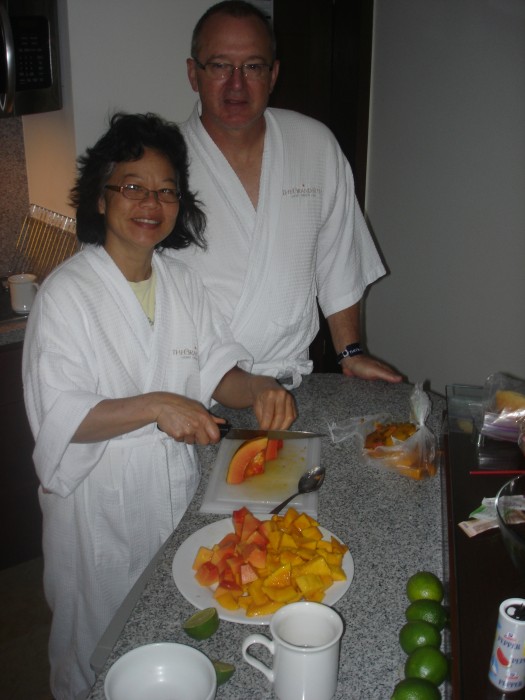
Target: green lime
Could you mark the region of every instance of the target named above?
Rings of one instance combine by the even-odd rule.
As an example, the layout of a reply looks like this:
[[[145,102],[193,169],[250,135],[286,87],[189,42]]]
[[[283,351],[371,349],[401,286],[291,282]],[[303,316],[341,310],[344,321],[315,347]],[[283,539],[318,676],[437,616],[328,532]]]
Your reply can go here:
[[[232,664],[220,661],[213,661],[213,666],[214,666],[217,678],[217,686],[221,685],[229,680],[235,671],[235,666]]]
[[[416,621],[420,620],[428,622],[434,625],[440,630],[444,628],[448,620],[448,616],[446,610],[438,601],[430,599],[420,599],[410,603],[406,610],[405,614],[407,621]]]
[[[198,640],[203,640],[213,635],[216,631],[219,625],[219,618],[217,609],[213,607],[209,607],[199,611],[192,615],[183,625],[184,630],[191,638]]]
[[[437,687],[431,682],[421,679],[410,678],[400,681],[395,688],[391,700],[441,700],[441,695]]]
[[[406,586],[406,590],[408,598],[412,602],[416,600],[427,599],[434,600],[440,603],[443,599],[444,595],[443,585],[436,575],[427,571],[421,571],[410,577]]]
[[[441,644],[441,634],[437,627],[430,623],[421,620],[410,621],[405,624],[400,631],[399,636],[399,641],[402,648],[405,653],[409,654],[419,647],[430,646],[439,648]]]
[[[447,678],[449,667],[447,658],[439,649],[430,646],[416,648],[408,657],[405,664],[405,674],[406,678],[418,678],[427,680],[438,686]]]

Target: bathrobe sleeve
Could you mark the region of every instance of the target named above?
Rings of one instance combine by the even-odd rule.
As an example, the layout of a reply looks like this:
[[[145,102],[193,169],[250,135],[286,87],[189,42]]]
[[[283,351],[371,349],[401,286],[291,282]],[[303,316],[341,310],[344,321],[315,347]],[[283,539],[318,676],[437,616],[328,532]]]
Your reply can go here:
[[[71,439],[78,427],[90,410],[106,397],[97,391],[97,374],[94,366],[95,356],[90,339],[86,333],[86,328],[76,309],[74,315],[68,312],[72,302],[59,306],[53,296],[42,289],[36,299],[28,321],[24,343],[23,370],[25,402],[29,420],[35,439],[34,461],[38,476],[44,488],[65,495],[71,492],[80,480],[86,477],[99,460],[108,443],[72,444]],[[66,457],[67,450],[67,467],[59,469],[60,464]]]
[[[354,179],[350,165],[333,136],[327,129],[321,127],[325,132],[325,199],[323,203],[324,215],[319,232],[317,249],[316,278],[319,303],[325,317],[354,305],[359,302],[368,286],[386,273],[385,269],[369,232],[355,194]]]
[[[267,115],[269,145],[278,152],[279,134],[282,143],[283,155],[280,230],[287,239],[289,247],[302,262],[300,268],[303,278],[292,268],[297,296],[306,301],[307,295],[304,291],[308,281],[309,260],[313,263],[312,278],[315,274],[315,292],[325,317],[351,306],[361,299],[367,286],[386,273],[368,229],[356,198],[353,174],[349,163],[332,132],[323,124],[316,120],[287,110],[269,109]],[[276,178],[276,167],[272,164],[272,179]],[[277,201],[275,192],[271,202]],[[312,314],[317,312],[313,306]]]

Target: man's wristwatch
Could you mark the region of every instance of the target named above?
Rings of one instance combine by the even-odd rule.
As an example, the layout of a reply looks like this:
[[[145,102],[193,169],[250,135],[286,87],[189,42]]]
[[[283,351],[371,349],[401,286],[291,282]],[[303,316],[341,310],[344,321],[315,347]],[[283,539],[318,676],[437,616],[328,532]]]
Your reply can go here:
[[[340,363],[346,358],[355,356],[365,353],[361,347],[360,343],[353,343],[346,346],[342,352],[337,355],[337,362]]]

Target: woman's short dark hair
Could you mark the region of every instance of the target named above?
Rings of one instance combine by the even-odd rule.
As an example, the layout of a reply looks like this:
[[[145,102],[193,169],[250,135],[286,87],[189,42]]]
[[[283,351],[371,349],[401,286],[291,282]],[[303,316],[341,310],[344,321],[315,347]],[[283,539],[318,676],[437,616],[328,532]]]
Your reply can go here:
[[[272,25],[265,14],[257,7],[253,4],[244,0],[224,0],[215,4],[208,9],[200,18],[194,28],[192,36],[191,51],[191,55],[194,59],[198,58],[200,46],[200,37],[204,26],[207,20],[212,16],[220,14],[236,18],[257,17],[265,27],[271,46],[273,62],[276,56],[276,40]]]
[[[180,249],[194,244],[206,248],[204,233],[206,218],[200,207],[200,203],[189,189],[188,157],[185,141],[177,126],[153,114],[133,114],[117,113],[110,120],[110,129],[78,160],[79,174],[71,193],[71,203],[76,208],[77,236],[81,242],[102,245],[106,242],[105,216],[99,213],[99,200],[116,164],[138,160],[142,157],[146,148],[159,152],[169,160],[176,174],[178,188],[181,194],[179,213],[173,231],[156,247]]]

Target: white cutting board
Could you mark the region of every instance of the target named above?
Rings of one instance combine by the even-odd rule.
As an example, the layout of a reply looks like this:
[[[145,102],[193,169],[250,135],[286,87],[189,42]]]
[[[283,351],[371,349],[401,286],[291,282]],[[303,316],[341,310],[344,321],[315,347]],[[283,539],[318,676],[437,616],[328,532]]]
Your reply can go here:
[[[232,456],[244,441],[223,439],[220,444],[216,460],[214,464],[200,510],[206,513],[230,514],[244,505],[253,513],[266,514],[274,507],[297,491],[297,486],[300,476],[312,466],[320,464],[321,456],[321,438],[314,438],[286,440],[276,459],[266,463],[264,473],[247,479],[240,484],[235,485],[226,483],[227,470]],[[311,493],[296,497],[288,505],[317,519],[318,493]]]

